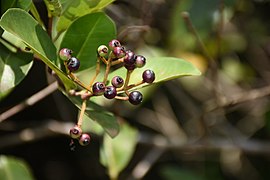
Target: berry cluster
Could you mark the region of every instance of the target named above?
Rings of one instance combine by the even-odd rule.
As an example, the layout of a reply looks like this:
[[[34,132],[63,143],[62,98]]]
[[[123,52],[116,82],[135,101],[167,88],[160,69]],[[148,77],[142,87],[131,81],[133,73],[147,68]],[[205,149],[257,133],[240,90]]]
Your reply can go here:
[[[70,137],[73,139],[77,139],[79,140],[79,144],[83,146],[85,146],[89,144],[90,142],[90,138],[89,134],[83,133],[82,134],[82,129],[78,126],[74,126],[74,127],[70,129]]]
[[[83,145],[88,144],[91,136],[86,137],[86,135],[83,136],[80,130],[82,118],[82,114],[84,113],[86,105],[86,100],[93,96],[103,96],[108,99],[117,99],[129,101],[132,105],[139,105],[143,99],[143,95],[138,91],[132,91],[133,87],[139,86],[145,83],[149,84],[154,82],[155,78],[155,74],[152,70],[148,69],[143,72],[141,81],[135,84],[128,84],[132,73],[136,68],[142,68],[146,63],[146,58],[141,55],[136,55],[133,51],[127,50],[118,40],[114,39],[108,43],[108,46],[104,45],[100,45],[97,49],[97,55],[96,72],[94,77],[90,81],[89,85],[85,85],[72,73],[79,69],[80,61],[76,57],[72,56],[73,51],[65,47],[59,51],[59,56],[64,62],[65,67],[68,74],[71,79],[72,79],[85,89],[81,91],[72,90],[68,93],[71,95],[79,96],[82,98],[83,102],[81,114],[78,120],[77,126],[72,129],[70,134],[72,138],[80,138],[79,142]],[[110,70],[111,66],[115,65],[121,65],[125,67],[127,71],[125,79],[119,76],[115,76],[108,82],[108,77]],[[106,68],[103,79],[103,81],[95,81],[97,77],[100,72],[100,63],[102,62],[105,64]]]

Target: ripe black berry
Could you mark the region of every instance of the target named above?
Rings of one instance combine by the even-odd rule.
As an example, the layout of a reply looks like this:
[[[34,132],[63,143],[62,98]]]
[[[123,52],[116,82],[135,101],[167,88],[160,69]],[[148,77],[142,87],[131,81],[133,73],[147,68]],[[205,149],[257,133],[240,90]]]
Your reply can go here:
[[[63,48],[59,51],[59,55],[60,59],[64,60],[65,61],[69,60],[71,58],[72,50],[71,50],[67,48]]]
[[[76,58],[75,57],[71,57],[68,61],[67,63],[67,67],[69,70],[69,71],[73,72],[79,69],[80,65],[80,61]]]
[[[129,96],[129,102],[134,105],[137,105],[141,103],[143,99],[143,95],[138,91],[134,91],[130,93]]]
[[[70,129],[70,137],[74,139],[75,139],[79,138],[82,134],[82,129],[80,127],[76,126]]]
[[[111,83],[114,87],[119,88],[123,86],[124,82],[123,78],[120,77],[120,76],[116,76],[112,78]]]
[[[91,139],[89,135],[87,134],[82,134],[79,140],[80,145],[85,146],[89,144],[90,143],[90,139]]]
[[[112,50],[116,47],[121,47],[121,44],[118,40],[114,39],[110,41],[109,44],[109,49]]]
[[[107,86],[105,89],[104,96],[108,99],[113,99],[117,94],[116,88],[113,86]]]
[[[93,84],[92,89],[94,95],[98,96],[104,94],[105,90],[105,84],[102,82],[95,82],[97,83]]]
[[[136,67],[140,68],[144,66],[146,63],[146,58],[144,56],[138,55],[136,56],[135,57],[135,63]]]
[[[99,56],[103,57],[107,55],[109,50],[108,51],[108,47],[104,45],[100,45],[97,50]]]
[[[127,65],[133,65],[135,62],[135,56],[134,52],[133,52],[129,50],[128,51],[127,49],[126,54],[124,58],[124,64]]]
[[[123,47],[115,47],[113,50],[113,54],[114,54],[116,58],[120,58],[124,57],[126,53]]]
[[[144,71],[142,75],[143,81],[147,83],[150,83],[154,82],[155,78],[155,75],[154,71],[148,69]]]

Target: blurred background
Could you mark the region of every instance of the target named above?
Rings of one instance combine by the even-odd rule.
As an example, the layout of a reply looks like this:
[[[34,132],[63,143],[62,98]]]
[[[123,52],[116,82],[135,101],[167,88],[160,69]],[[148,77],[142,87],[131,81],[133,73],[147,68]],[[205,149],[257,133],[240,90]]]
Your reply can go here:
[[[270,155],[270,105],[269,101],[270,87],[270,0],[262,0],[139,0],[135,1],[123,0],[117,0],[106,9],[106,13],[116,22],[119,40],[126,46],[145,56],[170,56],[182,58],[194,64],[202,72],[202,76],[192,77],[185,77],[147,88],[143,91],[145,98],[144,102],[140,107],[135,108],[118,101],[107,107],[117,116],[139,130],[139,135],[135,151],[130,162],[120,175],[118,179],[150,179],[173,180],[184,179],[188,180],[207,179],[269,179]],[[92,133],[92,141],[88,147],[76,147],[76,151],[71,151],[69,145],[70,139],[67,133],[76,121],[77,117],[77,109],[60,91],[56,91],[33,106],[22,111],[0,123],[0,154],[13,156],[24,160],[28,165],[35,179],[42,180],[97,179],[109,179],[106,168],[99,163],[99,150],[102,139],[99,135]],[[48,83],[45,65],[39,61],[34,61],[34,65],[27,76],[5,99],[0,102],[0,112],[3,112],[46,87]],[[46,18],[46,9],[42,1],[35,1],[39,11]]]

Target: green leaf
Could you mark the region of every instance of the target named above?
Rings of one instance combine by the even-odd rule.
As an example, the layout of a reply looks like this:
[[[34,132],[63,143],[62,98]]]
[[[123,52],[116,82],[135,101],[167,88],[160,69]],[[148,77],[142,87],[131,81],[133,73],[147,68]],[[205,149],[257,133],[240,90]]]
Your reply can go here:
[[[121,130],[119,134],[116,138],[112,139],[105,135],[103,141],[103,145],[100,151],[100,160],[102,164],[108,168],[111,179],[117,179],[117,178],[119,174],[128,164],[135,150],[135,149],[137,142],[137,138],[138,134],[137,130],[133,128],[126,123],[121,124]]]
[[[32,66],[32,64],[33,54],[21,52],[14,53],[10,51],[4,46],[0,43],[0,101],[6,95],[10,92],[11,89],[21,82],[24,77],[25,77]]]
[[[119,125],[117,121],[117,118],[110,112],[106,110],[101,106],[91,101],[88,101],[87,103],[87,107],[85,113],[89,118],[97,122],[105,131],[112,138],[118,135],[119,131]],[[80,110],[81,108],[82,101],[80,97],[76,96],[68,96],[69,100],[70,99]]]
[[[67,90],[77,88],[73,81],[68,78],[54,63],[57,58],[56,53],[56,49],[47,33],[42,28],[35,19],[31,18],[33,17],[22,9],[12,8],[7,11],[2,17],[0,23],[1,27],[5,30],[19,38],[38,55],[40,59],[50,67],[59,77],[63,82]]]
[[[143,72],[147,69],[150,69],[154,71],[156,77],[154,83],[158,83],[161,82],[166,81],[184,76],[199,75],[201,74],[199,70],[189,62],[182,59],[171,57],[150,57],[152,58],[147,58],[146,63],[146,64],[143,68],[139,68],[135,69],[131,75],[130,83],[128,84],[134,84],[142,81],[142,76]],[[125,77],[126,75],[126,71],[128,71],[124,68],[120,68],[110,74],[109,77],[111,78],[117,75],[120,76]],[[149,84],[145,84],[143,85],[135,88],[137,89],[148,85]]]
[[[67,29],[68,27],[72,22],[73,21],[79,17],[86,15],[86,14],[95,12],[99,11],[107,6],[113,2],[115,0],[93,0],[89,1],[81,0],[66,0],[63,4],[63,12],[59,19],[57,26],[58,33],[59,32],[61,32]]]
[[[28,11],[30,8],[32,1],[33,0],[1,0],[1,9],[2,15],[7,9],[12,8],[20,8],[26,10],[24,11]]]
[[[34,179],[27,164],[22,160],[12,157],[1,155],[0,158],[0,175],[1,179],[6,180],[32,180]]]
[[[96,64],[96,52],[99,45],[103,44],[107,44],[112,39],[116,37],[116,30],[114,22],[106,15],[101,12],[97,13],[89,14],[79,18],[71,24],[67,30],[60,46],[61,48],[65,47],[74,50],[74,55],[80,60],[81,64],[79,71],[86,69]]]

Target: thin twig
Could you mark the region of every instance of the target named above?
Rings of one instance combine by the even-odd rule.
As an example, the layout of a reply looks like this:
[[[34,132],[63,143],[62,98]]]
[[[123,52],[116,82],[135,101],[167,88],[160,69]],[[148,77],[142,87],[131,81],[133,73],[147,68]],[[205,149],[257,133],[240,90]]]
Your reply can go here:
[[[14,133],[9,133],[6,135],[2,135],[0,138],[0,149],[18,145],[28,142],[36,141],[48,137],[56,136],[58,134],[64,135],[68,135],[69,129],[74,126],[74,123],[66,122],[60,122],[56,120],[52,119],[48,119],[45,124],[43,123],[36,127],[22,129],[21,131]]]
[[[49,95],[58,89],[58,84],[57,82],[53,82],[53,83],[49,85],[45,88],[35,94],[18,104],[11,108],[5,112],[3,112],[0,116],[0,123],[7,119],[23,110],[28,107],[33,105]]]
[[[128,180],[141,179],[148,173],[151,168],[158,160],[164,152],[166,150],[163,148],[152,147],[154,148],[150,150],[143,159],[143,160],[140,161],[133,170],[131,175],[128,179]]]
[[[220,107],[226,107],[231,106],[242,103],[249,101],[251,101],[260,98],[270,95],[270,85],[262,88],[254,89],[246,92],[242,92],[238,94],[231,98],[224,98],[224,100],[217,106],[218,105],[211,106],[207,106],[206,109],[208,112],[211,111],[215,110]]]

